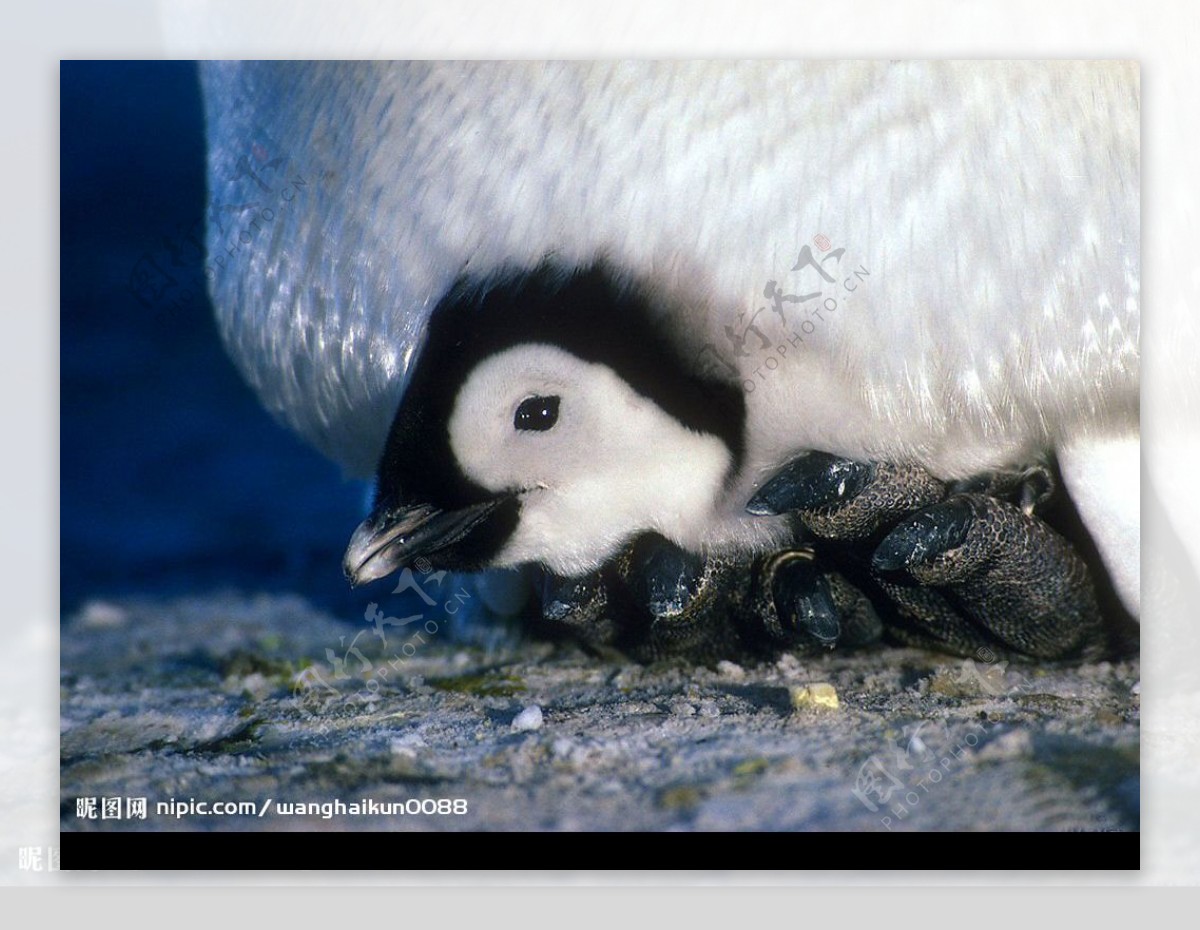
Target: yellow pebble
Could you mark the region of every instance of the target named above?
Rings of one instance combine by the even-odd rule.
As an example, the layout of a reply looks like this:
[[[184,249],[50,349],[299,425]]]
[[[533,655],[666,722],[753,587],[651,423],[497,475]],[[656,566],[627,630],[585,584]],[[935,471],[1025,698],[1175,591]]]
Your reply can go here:
[[[788,689],[793,709],[818,706],[836,710],[839,706],[838,696],[835,688],[830,683],[815,683],[804,686],[793,686]]]

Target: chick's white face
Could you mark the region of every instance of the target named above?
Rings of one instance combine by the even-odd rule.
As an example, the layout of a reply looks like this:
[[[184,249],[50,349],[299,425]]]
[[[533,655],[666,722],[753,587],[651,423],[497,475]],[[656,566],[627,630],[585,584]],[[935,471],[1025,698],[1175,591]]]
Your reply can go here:
[[[520,521],[495,563],[504,566],[536,561],[565,576],[593,570],[636,532],[655,530],[686,547],[718,499],[732,457],[726,445],[715,436],[690,430],[632,388],[606,365],[586,362],[552,345],[526,343],[485,359],[471,373],[457,395],[449,424],[450,446],[461,469],[476,483],[495,492],[517,491],[521,501]]]

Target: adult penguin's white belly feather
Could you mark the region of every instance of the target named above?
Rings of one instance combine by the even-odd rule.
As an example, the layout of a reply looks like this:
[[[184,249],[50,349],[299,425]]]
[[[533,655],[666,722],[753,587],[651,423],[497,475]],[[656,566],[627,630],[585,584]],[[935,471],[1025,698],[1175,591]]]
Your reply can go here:
[[[377,461],[430,311],[460,273],[536,264],[550,253],[562,262],[586,264],[598,256],[659,289],[675,332],[705,364],[735,368],[748,393],[747,487],[798,449],[816,448],[850,457],[916,461],[944,479],[1027,461],[1052,450],[1071,459],[1068,480],[1085,485],[1091,449],[1136,449],[1138,392],[1139,119],[1137,65],[1108,62],[878,63],[446,63],[380,64],[216,63],[203,66],[214,212],[209,235],[211,286],[223,336],[265,404],[353,473],[368,474]],[[1137,489],[1090,492],[1088,508],[1136,509]],[[1136,537],[1100,541],[1106,557],[1136,564]],[[820,300],[781,302],[781,316],[764,293],[769,281],[797,299],[820,289]],[[837,309],[813,315],[828,297]]]

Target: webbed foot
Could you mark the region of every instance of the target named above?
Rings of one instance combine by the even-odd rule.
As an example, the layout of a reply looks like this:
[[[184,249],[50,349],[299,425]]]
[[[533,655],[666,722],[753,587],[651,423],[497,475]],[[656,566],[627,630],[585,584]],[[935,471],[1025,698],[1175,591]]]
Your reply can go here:
[[[876,462],[860,463],[816,451],[800,455],[761,487],[746,509],[758,515],[793,513],[824,545],[816,545],[816,556],[828,570],[843,570],[852,582],[879,603],[887,632],[900,641],[966,654],[984,647],[1046,659],[1096,653],[1105,639],[1088,568],[1067,541],[1033,514],[1053,494],[1053,478],[1045,467],[992,473],[948,486],[917,467]]]
[[[913,465],[853,461],[820,452],[807,452],[790,462],[759,489],[746,508],[757,516],[792,514],[799,523],[792,546],[764,555],[738,558],[706,557],[685,551],[656,533],[637,538],[594,575],[578,579],[545,578],[542,595],[542,621],[598,650],[616,650],[643,661],[678,655],[700,661],[779,651],[816,652],[873,643],[882,638],[969,656],[979,650],[1049,659],[1096,655],[1103,649],[1105,634],[1087,566],[1068,542],[1034,514],[1053,495],[1054,481],[1046,467],[998,472],[947,485]]]

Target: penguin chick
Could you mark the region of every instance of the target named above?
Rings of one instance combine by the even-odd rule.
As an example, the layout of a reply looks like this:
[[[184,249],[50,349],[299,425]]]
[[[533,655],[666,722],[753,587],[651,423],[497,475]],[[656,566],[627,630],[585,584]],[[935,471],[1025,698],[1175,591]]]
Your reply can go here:
[[[1066,484],[1130,611],[1138,601],[1139,134],[1137,65],[1117,62],[563,62],[317,63],[210,63],[202,66],[215,219],[210,226],[211,288],[221,330],[234,358],[269,408],[356,474],[379,467],[379,508],[353,541],[347,565],[359,578],[375,577],[408,551],[433,550],[448,564],[483,566],[540,557],[558,570],[592,567],[634,522],[691,549],[753,551],[774,544],[786,516],[752,518],[736,509],[801,451],[819,449],[851,461],[906,463],[946,482],[1057,457]],[[605,255],[618,276],[650,289],[630,315],[597,305],[581,337],[521,324],[525,306],[557,291],[515,283],[550,257],[567,277]],[[647,387],[607,349],[626,323],[657,338],[663,382]],[[499,271],[514,302],[493,315],[520,338],[473,337]],[[742,388],[741,446],[732,429],[721,381]],[[706,397],[698,414],[667,397]]]
[[[378,578],[421,555],[446,568],[471,569],[539,563],[560,576],[576,577],[595,570],[636,534],[656,532],[689,551],[763,548],[784,537],[783,522],[751,517],[732,487],[744,461],[745,398],[739,385],[707,376],[657,324],[651,297],[601,264],[574,272],[546,263],[530,273],[514,273],[486,283],[461,281],[431,314],[428,336],[391,429],[379,469],[376,508],[352,539],[345,561],[346,573],[358,583]]]
[[[1050,659],[1097,653],[1105,639],[1087,570],[1066,542],[1023,508],[998,498],[1048,495],[1042,471],[992,478],[984,494],[946,486],[917,467],[852,463],[824,453],[803,453],[767,481],[748,503],[740,479],[747,460],[746,399],[740,386],[708,375],[668,337],[649,291],[621,279],[603,263],[575,271],[547,262],[530,272],[514,272],[484,282],[462,279],[431,314],[428,336],[389,435],[379,469],[375,509],[354,534],[345,556],[344,571],[356,584],[381,578],[420,558],[440,568],[467,570],[537,564],[549,572],[542,604],[545,621],[596,648],[614,647],[642,659],[675,655],[704,660],[775,648],[818,650],[877,639],[883,627],[864,590],[883,597],[883,622],[899,640],[966,654],[987,646]],[[872,570],[860,556],[873,549]]]

